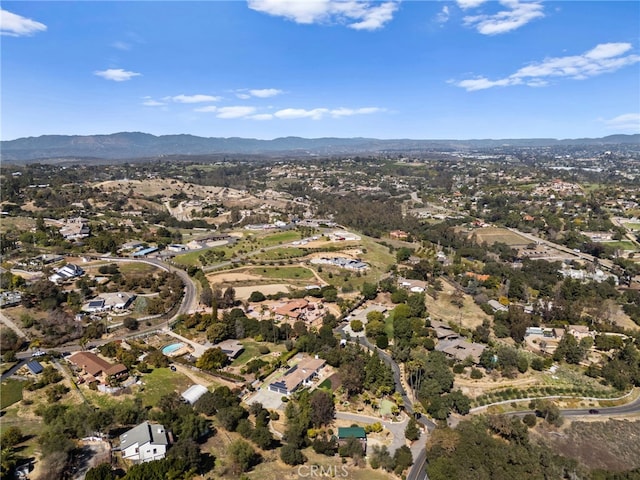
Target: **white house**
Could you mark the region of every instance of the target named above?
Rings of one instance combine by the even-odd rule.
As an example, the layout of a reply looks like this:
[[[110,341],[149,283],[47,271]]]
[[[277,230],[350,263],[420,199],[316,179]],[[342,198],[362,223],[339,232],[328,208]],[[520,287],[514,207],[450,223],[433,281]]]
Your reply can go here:
[[[163,459],[165,456],[169,443],[167,433],[163,425],[155,424],[150,424],[147,420],[141,424],[124,433],[120,437],[120,449],[122,453],[122,457],[135,463],[140,463]]]

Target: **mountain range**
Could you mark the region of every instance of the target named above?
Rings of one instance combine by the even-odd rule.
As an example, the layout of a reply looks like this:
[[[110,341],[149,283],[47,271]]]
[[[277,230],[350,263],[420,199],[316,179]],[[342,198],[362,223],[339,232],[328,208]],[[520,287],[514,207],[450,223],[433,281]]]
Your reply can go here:
[[[640,144],[640,134],[628,135],[621,134],[598,138],[564,139],[560,140],[548,138],[516,139],[439,140],[385,139],[363,138],[315,138],[285,137],[268,140],[234,137],[202,137],[184,134],[155,136],[151,134],[138,132],[122,132],[105,135],[47,135],[23,138],[0,142],[0,159],[4,162],[19,163],[70,159],[119,160],[175,155],[241,154],[250,155],[341,155],[406,151],[446,151],[506,147],[599,146],[622,144]]]

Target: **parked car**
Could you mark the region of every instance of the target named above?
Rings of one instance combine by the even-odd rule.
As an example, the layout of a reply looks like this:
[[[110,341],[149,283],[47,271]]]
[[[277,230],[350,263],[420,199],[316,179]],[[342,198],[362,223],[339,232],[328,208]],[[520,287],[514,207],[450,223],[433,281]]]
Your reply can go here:
[[[588,413],[591,414],[599,414],[599,410],[595,409],[589,409]]]

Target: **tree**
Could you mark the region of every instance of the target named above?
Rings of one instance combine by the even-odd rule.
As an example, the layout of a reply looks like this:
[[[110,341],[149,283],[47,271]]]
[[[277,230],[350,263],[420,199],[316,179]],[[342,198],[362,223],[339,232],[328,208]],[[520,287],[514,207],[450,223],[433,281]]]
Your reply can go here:
[[[293,466],[303,464],[306,460],[301,450],[290,444],[285,444],[280,451],[280,457],[285,464]]]
[[[370,300],[374,299],[377,295],[377,286],[374,284],[370,284],[372,283],[365,282],[361,288],[361,292],[365,300]]]
[[[389,347],[389,341],[387,335],[384,333],[381,334],[379,334],[376,338],[376,346],[381,349],[383,350]]]
[[[214,394],[207,390],[194,404],[194,410],[199,413],[209,416],[216,414],[215,399]]]
[[[331,394],[322,390],[315,390],[311,396],[310,401],[310,416],[311,422],[315,427],[319,427],[330,424],[333,421],[335,413],[335,407]]]
[[[137,330],[139,326],[138,321],[138,320],[132,317],[126,317],[123,321],[123,326],[129,330],[132,331]]]
[[[229,361],[228,357],[221,349],[216,347],[217,348],[211,348],[206,350],[202,355],[196,362],[196,366],[201,369],[210,371],[219,369],[225,366]]]
[[[255,303],[264,301],[266,298],[264,294],[262,292],[258,291],[253,291],[249,297],[249,301]]]
[[[413,457],[410,449],[406,445],[402,445],[401,447],[397,449],[393,457],[395,465],[394,471],[398,476],[413,463]]]
[[[359,319],[355,319],[351,321],[350,325],[353,332],[360,332],[364,329],[362,321],[358,320]]]
[[[99,465],[88,470],[85,476],[85,480],[115,480],[118,478],[109,463],[104,463]]]
[[[339,373],[343,388],[344,388],[349,397],[362,391],[364,378],[363,371],[360,365],[358,365],[351,363],[343,363],[339,368]]]
[[[418,426],[417,421],[412,417],[411,417],[405,429],[405,438],[410,441],[414,441],[419,439],[420,435],[420,430]]]
[[[252,446],[244,440],[238,439],[230,444],[227,451],[229,452],[230,458],[234,466],[235,473],[241,473],[247,471],[259,462],[259,458]]]
[[[23,434],[20,428],[15,426],[9,426],[4,432],[0,438],[0,442],[2,449],[9,448],[13,447],[21,442],[23,437]]]

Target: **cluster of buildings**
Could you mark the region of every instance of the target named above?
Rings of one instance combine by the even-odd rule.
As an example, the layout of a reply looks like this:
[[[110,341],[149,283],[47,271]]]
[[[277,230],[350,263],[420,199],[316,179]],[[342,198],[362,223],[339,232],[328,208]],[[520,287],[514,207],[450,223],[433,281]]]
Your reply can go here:
[[[310,262],[313,264],[323,264],[335,266],[349,270],[356,271],[364,271],[368,269],[369,265],[365,262],[358,260],[345,257],[319,257],[311,260]]]
[[[293,322],[300,320],[313,325],[315,323],[324,316],[324,305],[320,302],[310,302],[303,298],[293,300],[281,305],[273,307],[273,311],[276,315],[276,319]]]
[[[68,280],[84,275],[84,270],[80,267],[74,264],[66,264],[66,265],[55,270],[55,273],[49,277],[49,280],[54,283],[61,283]]]
[[[102,293],[97,297],[91,300],[83,306],[83,310],[87,312],[94,313],[116,310],[124,310],[130,307],[133,302],[136,298],[135,294],[124,292],[118,292],[116,293]]]
[[[66,220],[60,229],[59,232],[65,240],[76,240],[88,237],[90,234],[90,228],[88,224],[88,220],[84,218],[80,217],[70,219]]]

